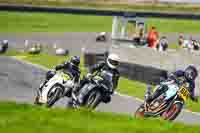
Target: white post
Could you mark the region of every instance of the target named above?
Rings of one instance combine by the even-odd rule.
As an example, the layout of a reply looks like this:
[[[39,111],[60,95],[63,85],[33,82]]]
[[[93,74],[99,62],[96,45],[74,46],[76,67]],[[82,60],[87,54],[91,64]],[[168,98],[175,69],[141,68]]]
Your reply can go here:
[[[112,33],[111,37],[112,39],[116,39],[118,36],[118,29],[119,21],[119,17],[118,16],[114,16],[113,20],[112,29]]]
[[[121,30],[121,34],[120,38],[125,38],[126,32],[127,20],[124,18],[122,18],[122,23],[121,27],[122,25]]]

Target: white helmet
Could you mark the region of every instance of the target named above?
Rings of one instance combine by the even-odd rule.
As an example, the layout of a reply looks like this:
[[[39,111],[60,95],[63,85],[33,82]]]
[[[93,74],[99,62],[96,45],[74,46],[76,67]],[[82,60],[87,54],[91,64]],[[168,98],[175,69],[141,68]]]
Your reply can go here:
[[[3,40],[3,44],[7,44],[8,42],[8,40]]]
[[[118,67],[120,59],[118,55],[116,54],[110,54],[107,59],[107,63],[110,68],[114,69]]]

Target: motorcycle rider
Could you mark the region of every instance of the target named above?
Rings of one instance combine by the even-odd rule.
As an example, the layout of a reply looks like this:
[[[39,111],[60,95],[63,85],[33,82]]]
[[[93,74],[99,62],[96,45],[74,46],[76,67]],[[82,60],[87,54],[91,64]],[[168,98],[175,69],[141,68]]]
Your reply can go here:
[[[116,54],[109,54],[106,60],[106,61],[101,62],[97,64],[96,64],[90,68],[89,72],[86,77],[89,79],[91,78],[94,73],[98,73],[96,74],[101,75],[101,72],[104,71],[108,71],[112,73],[112,80],[113,88],[111,88],[111,93],[113,94],[118,85],[118,81],[120,76],[120,74],[117,68],[118,68],[119,64],[119,60],[120,60],[119,56]],[[84,95],[80,95],[82,96],[78,98],[80,103],[84,102],[82,101],[84,97]],[[82,80],[81,85],[82,87],[84,83],[88,81]]]
[[[178,70],[174,72],[169,75],[166,83],[171,83],[175,82],[179,84],[180,83],[182,82],[180,81],[186,80],[187,84],[188,82],[189,87],[188,87],[189,89],[190,95],[191,93],[190,97],[192,101],[198,102],[198,98],[199,97],[195,96],[194,92],[195,88],[195,79],[197,78],[198,74],[198,72],[195,66],[191,65],[190,65],[184,70]],[[168,89],[168,87],[164,85],[163,87],[159,87],[154,93],[153,95],[148,97],[146,101],[147,103],[151,103],[153,100],[159,96]],[[162,86],[162,83],[161,84]]]
[[[70,76],[74,78],[73,91],[74,91],[78,88],[80,75],[79,65],[80,63],[80,57],[76,56],[72,56],[70,60],[69,61],[65,61],[65,62],[56,66],[55,67],[53,70],[47,72],[46,75],[46,79],[44,83],[42,84],[40,88],[44,87],[42,86],[44,85],[57,73],[55,72],[62,69],[65,74],[69,74]]]

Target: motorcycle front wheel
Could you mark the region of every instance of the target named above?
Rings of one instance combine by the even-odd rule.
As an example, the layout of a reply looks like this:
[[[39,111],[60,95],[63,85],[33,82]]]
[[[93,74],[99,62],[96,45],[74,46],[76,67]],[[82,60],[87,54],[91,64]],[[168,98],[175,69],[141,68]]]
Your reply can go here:
[[[46,106],[48,107],[52,107],[54,104],[60,97],[62,93],[62,88],[60,86],[56,85],[52,87],[49,91],[47,97],[47,101]]]
[[[101,100],[101,92],[95,89],[96,90],[93,90],[90,92],[89,93],[86,100],[85,105],[86,107],[90,109],[94,109],[100,104]]]
[[[140,107],[136,110],[135,115],[134,113],[135,118],[144,118],[145,108],[144,109],[144,104],[140,105]]]
[[[183,104],[179,102],[177,103],[173,103],[172,106],[167,110],[169,111],[164,112],[161,117],[165,119],[163,120],[167,120],[171,121],[175,120],[180,113],[183,107]]]

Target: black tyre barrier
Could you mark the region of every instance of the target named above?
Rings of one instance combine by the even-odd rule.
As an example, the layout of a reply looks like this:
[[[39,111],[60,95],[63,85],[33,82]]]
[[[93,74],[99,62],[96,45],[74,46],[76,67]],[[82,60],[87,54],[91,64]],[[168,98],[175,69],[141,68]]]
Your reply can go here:
[[[6,52],[8,48],[8,44],[0,44],[0,53],[5,53]]]
[[[39,54],[41,51],[41,49],[35,48],[30,48],[28,51],[29,54]]]
[[[69,55],[69,50],[67,49],[58,48],[57,50],[56,48],[55,54],[59,56],[65,56]]]

